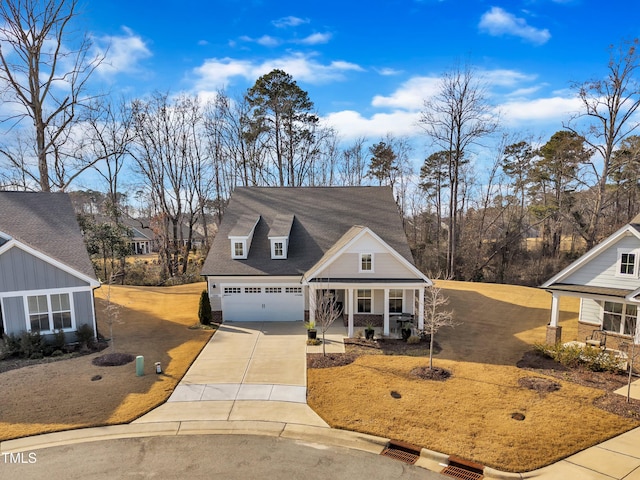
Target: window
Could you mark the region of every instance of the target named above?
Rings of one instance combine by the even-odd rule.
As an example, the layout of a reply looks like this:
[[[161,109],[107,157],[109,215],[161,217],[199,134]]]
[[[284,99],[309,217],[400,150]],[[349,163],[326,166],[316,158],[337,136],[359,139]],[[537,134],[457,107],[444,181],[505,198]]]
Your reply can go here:
[[[265,293],[282,293],[282,288],[280,287],[265,287]]]
[[[41,295],[27,297],[27,305],[29,316],[29,329],[32,331],[44,332],[60,330],[68,330],[73,328],[72,313],[70,299],[70,294],[66,293],[61,294]]]
[[[360,272],[373,272],[373,254],[369,253],[361,253],[360,256]]]
[[[603,313],[603,321],[602,325],[603,330],[615,333],[627,335],[634,335],[636,330],[637,312],[637,306],[635,305],[611,302],[604,302]]]
[[[53,321],[53,326],[54,330],[67,329],[71,329],[72,327],[70,302],[68,294],[53,294],[50,296],[51,304],[51,309]]]
[[[274,245],[274,256],[279,257],[283,256],[283,243],[281,242],[275,242]]]
[[[357,289],[357,313],[371,313],[371,309],[372,291],[369,289]]]
[[[286,287],[285,289],[285,293],[301,294],[302,292],[302,287]]]
[[[240,294],[241,292],[241,288],[239,287],[225,287],[224,290],[224,294]]]
[[[622,253],[620,257],[620,268],[619,273],[623,275],[634,275],[635,271],[635,259],[636,255],[633,253]]]
[[[403,290],[399,289],[391,289],[389,292],[389,313],[403,313]]]
[[[28,303],[30,326],[31,331],[50,331],[48,310],[47,295],[40,295],[38,296],[28,296]]]
[[[261,293],[261,287],[245,287],[244,292],[245,293]]]
[[[234,257],[244,257],[244,246],[242,242],[234,242]]]

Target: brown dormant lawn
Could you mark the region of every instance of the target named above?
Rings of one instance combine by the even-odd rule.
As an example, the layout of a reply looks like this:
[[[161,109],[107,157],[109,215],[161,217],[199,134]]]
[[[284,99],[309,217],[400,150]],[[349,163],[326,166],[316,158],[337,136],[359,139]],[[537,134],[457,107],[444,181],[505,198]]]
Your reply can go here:
[[[100,367],[92,365],[92,359],[111,350],[76,358],[11,370],[0,374],[0,440],[73,428],[124,423],[132,421],[165,401],[210,337],[213,331],[187,328],[198,322],[197,316],[199,296],[206,284],[200,283],[173,287],[111,287],[111,301],[121,306],[121,323],[114,324],[113,331],[116,351],[145,356],[145,376],[136,377],[134,363],[113,367]],[[104,321],[106,286],[95,291],[99,330],[106,337],[110,331]],[[160,375],[154,374],[155,361],[161,361],[164,373]],[[101,376],[101,380],[91,381],[95,375]]]
[[[365,355],[349,366],[308,370],[309,404],[332,426],[407,441],[425,448],[470,459],[504,471],[521,472],[538,468],[637,426],[637,422],[597,409],[592,402],[604,392],[553,378],[561,387],[555,392],[541,393],[521,387],[517,380],[527,377],[549,378],[514,366],[536,342],[543,342],[549,314],[550,295],[544,291],[524,287],[443,281],[438,283],[449,297],[457,319],[463,323],[454,329],[443,330],[435,336],[443,350],[434,359],[435,366],[449,369],[453,375],[449,380],[442,382],[418,379],[409,373],[414,367],[426,365],[429,359],[403,356]],[[578,301],[563,301],[561,307],[565,341],[576,339]],[[521,422],[512,418],[513,413],[521,413],[526,417]],[[391,390],[399,393],[401,398],[391,397]]]

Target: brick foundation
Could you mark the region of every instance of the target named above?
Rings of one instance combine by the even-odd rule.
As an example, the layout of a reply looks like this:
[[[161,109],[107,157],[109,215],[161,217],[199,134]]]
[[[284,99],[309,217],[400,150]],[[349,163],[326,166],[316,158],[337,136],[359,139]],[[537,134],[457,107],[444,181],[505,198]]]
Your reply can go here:
[[[354,314],[354,327],[364,327],[370,324],[374,327],[383,327],[384,320],[384,316],[379,314]],[[346,313],[343,317],[343,322],[345,327],[348,326],[348,316]]]
[[[546,331],[546,345],[555,345],[561,342],[562,326],[555,327],[548,325]]]
[[[222,311],[212,311],[212,321],[215,323],[222,323],[223,321],[223,315]]]

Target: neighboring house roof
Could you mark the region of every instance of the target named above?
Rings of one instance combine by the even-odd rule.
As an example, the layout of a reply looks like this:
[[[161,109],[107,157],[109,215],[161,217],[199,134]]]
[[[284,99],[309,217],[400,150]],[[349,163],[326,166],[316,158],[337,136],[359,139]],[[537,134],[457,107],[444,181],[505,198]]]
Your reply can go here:
[[[317,263],[331,249],[337,249],[336,243],[348,241],[349,235],[343,237],[356,225],[365,225],[413,266],[413,259],[402,224],[402,219],[394,199],[392,189],[388,187],[237,187],[231,197],[217,235],[202,270],[202,275],[302,275]],[[259,216],[247,260],[235,260],[231,258],[229,235],[237,223],[248,215]],[[290,230],[287,260],[271,260],[269,236],[270,229],[280,230],[281,219],[294,217]]]
[[[64,193],[30,192],[14,192],[0,191],[0,231],[19,242],[69,267],[93,280],[97,280],[69,196]]]

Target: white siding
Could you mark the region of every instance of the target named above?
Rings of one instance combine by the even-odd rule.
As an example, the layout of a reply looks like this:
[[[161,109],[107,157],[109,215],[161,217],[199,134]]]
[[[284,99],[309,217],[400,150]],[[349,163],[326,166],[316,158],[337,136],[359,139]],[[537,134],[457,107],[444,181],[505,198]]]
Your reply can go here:
[[[579,321],[588,323],[597,324],[601,324],[601,302],[596,300],[585,298],[581,298],[580,308]]]
[[[562,283],[566,283],[580,285],[608,287],[634,290],[640,286],[640,281],[638,278],[619,276],[616,275],[618,258],[618,249],[636,249],[640,248],[640,240],[634,236],[626,236],[614,244],[567,277],[561,280]]]

